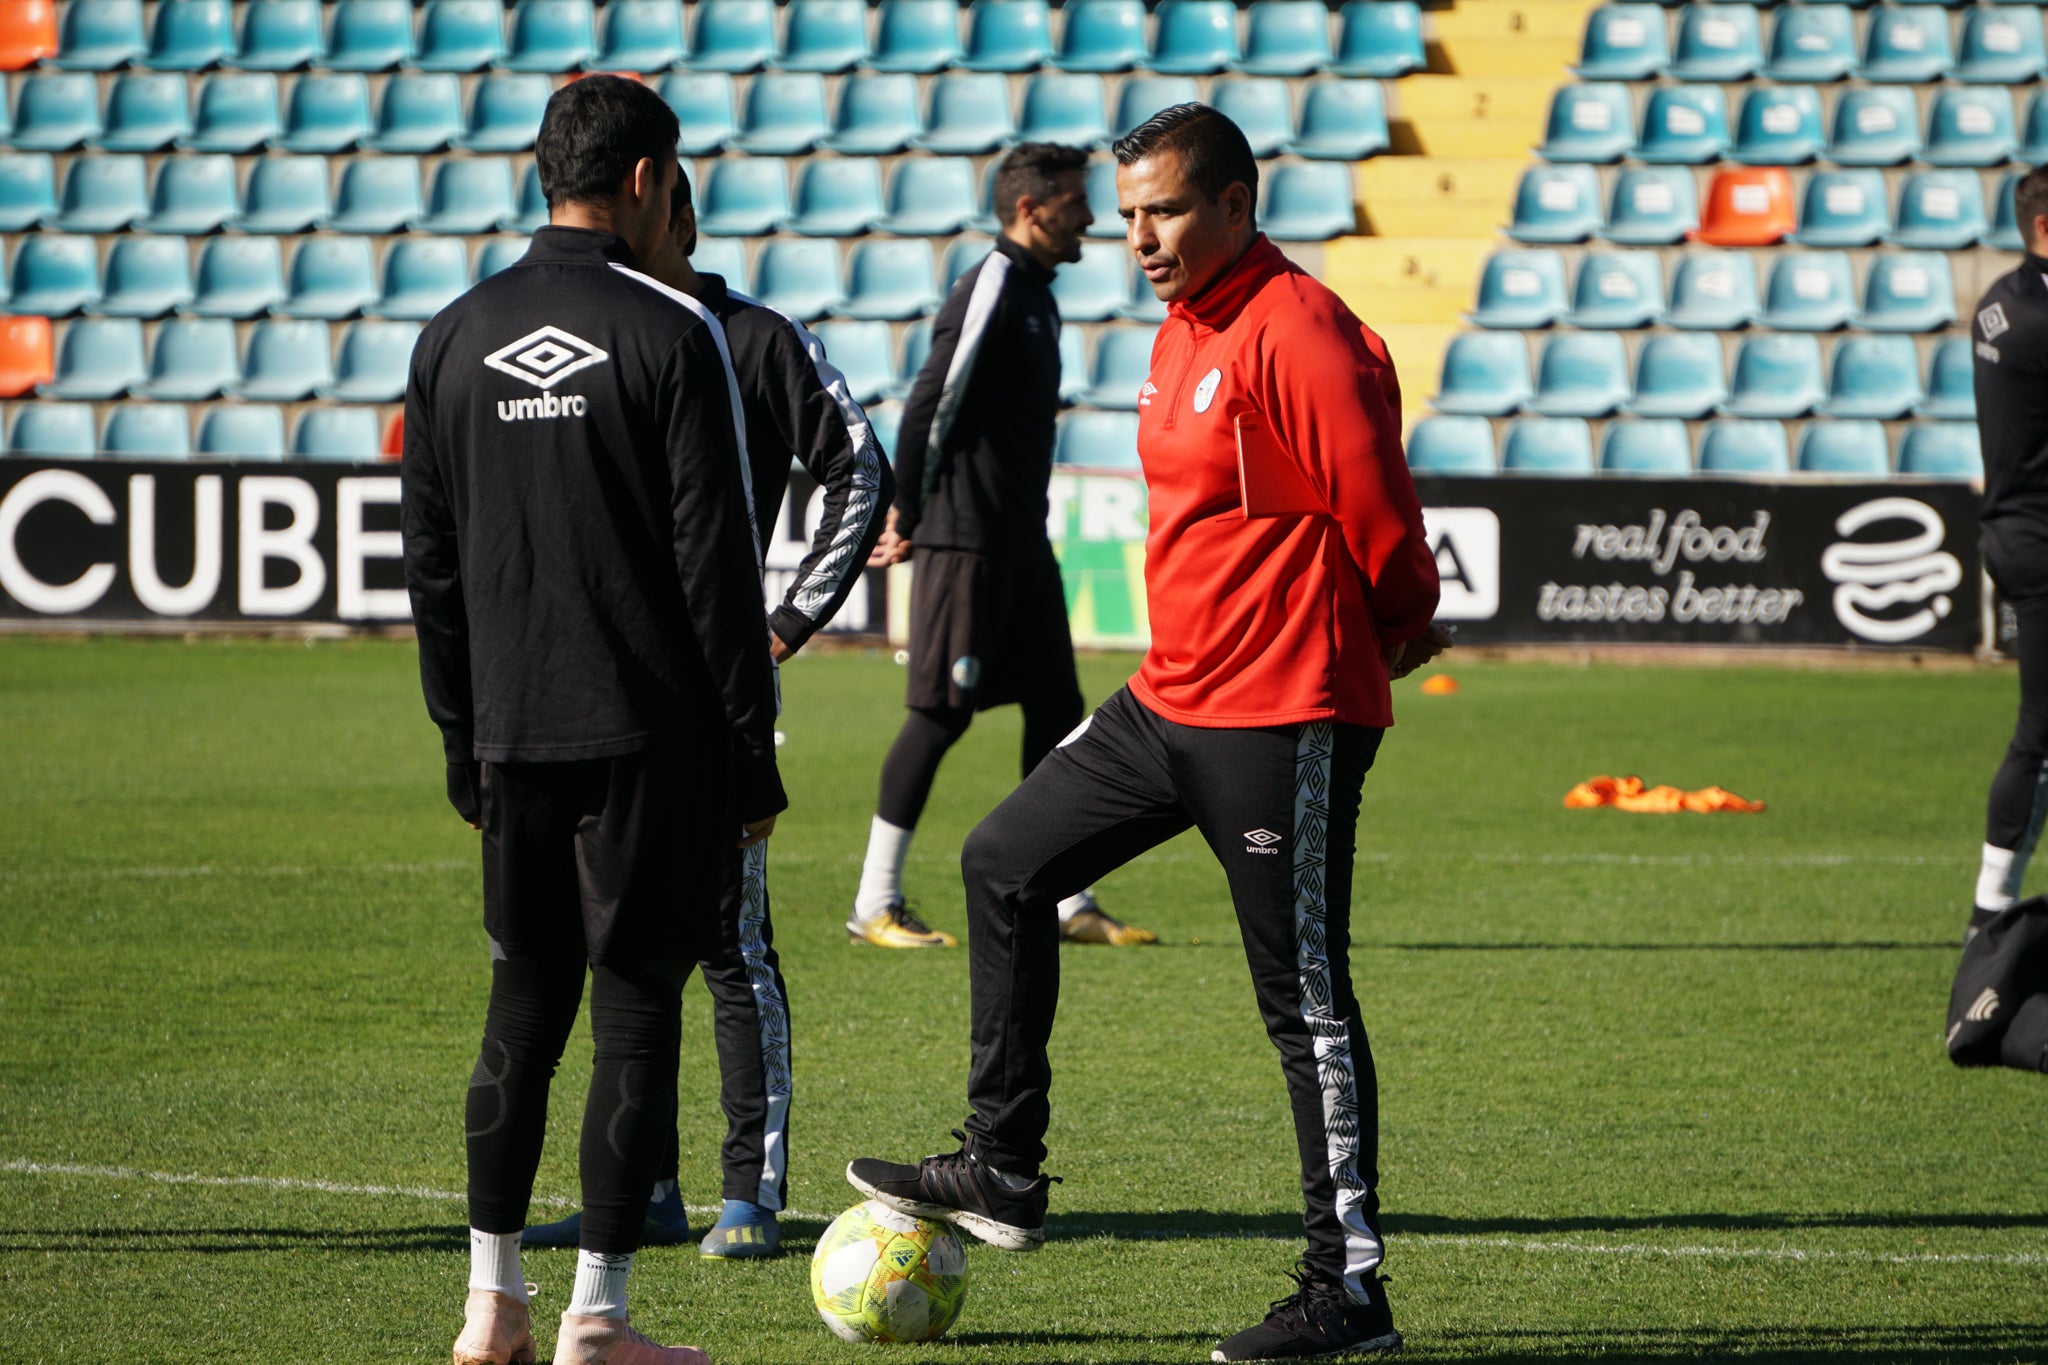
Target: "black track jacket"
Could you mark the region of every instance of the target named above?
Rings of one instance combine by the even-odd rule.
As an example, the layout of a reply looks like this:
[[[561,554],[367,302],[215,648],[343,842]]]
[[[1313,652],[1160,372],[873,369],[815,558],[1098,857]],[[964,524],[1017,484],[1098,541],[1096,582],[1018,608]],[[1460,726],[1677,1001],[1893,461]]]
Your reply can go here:
[[[2029,253],[2015,270],[1995,281],[1979,302],[1972,328],[1975,352],[1974,385],[1985,475],[1982,520],[1990,522],[2013,517],[2027,518],[2048,531],[2048,259]]]
[[[696,303],[639,273],[624,240],[608,232],[544,226],[520,261],[472,289],[429,322],[415,348],[406,398],[402,490],[404,556],[429,714],[442,729],[449,761],[568,762],[637,752],[664,736],[731,733],[738,816],[751,823],[786,808],[773,749],[775,698],[738,426],[737,391],[720,326]]]
[[[960,276],[934,320],[931,351],[908,396],[897,443],[897,532],[920,546],[965,550],[997,558],[1033,558],[1049,554],[1047,493],[1059,405],[1059,312],[1049,289],[1054,273],[1006,237],[999,236],[987,260]]]

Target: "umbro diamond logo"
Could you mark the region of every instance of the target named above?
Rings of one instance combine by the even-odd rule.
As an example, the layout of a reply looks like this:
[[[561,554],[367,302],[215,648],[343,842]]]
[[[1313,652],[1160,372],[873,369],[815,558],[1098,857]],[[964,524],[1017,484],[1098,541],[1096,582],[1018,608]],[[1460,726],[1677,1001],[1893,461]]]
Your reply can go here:
[[[1262,827],[1244,833],[1242,837],[1247,841],[1245,851],[1249,853],[1277,856],[1279,852],[1276,846],[1283,841],[1283,836]]]
[[[1977,320],[1984,341],[1994,341],[2009,329],[2009,322],[2001,303],[1993,303],[1978,313]]]
[[[570,375],[610,359],[607,352],[559,328],[544,326],[485,357],[484,363],[491,368],[514,377],[543,390],[551,389]]]
[[[2000,997],[1994,988],[1986,987],[1972,1004],[1964,1017],[1970,1022],[1985,1022],[1995,1016],[2000,1006]]]

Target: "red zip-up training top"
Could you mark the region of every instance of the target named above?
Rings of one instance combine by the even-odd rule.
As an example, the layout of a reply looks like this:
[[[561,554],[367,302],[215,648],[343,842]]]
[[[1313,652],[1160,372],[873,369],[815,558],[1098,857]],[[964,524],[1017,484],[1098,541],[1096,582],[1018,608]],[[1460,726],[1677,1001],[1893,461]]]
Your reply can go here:
[[[1384,343],[1337,298],[1261,235],[1236,263],[1192,300],[1173,303],[1155,339],[1148,381],[1141,392],[1138,449],[1149,491],[1146,585],[1153,643],[1130,687],[1143,704],[1167,719],[1196,727],[1241,728],[1332,720],[1376,728],[1392,724],[1390,689],[1380,644],[1422,637],[1436,610],[1440,583],[1401,443],[1397,376]],[[1263,415],[1278,445],[1325,502],[1330,515],[1245,519],[1239,490],[1235,417],[1252,409]]]

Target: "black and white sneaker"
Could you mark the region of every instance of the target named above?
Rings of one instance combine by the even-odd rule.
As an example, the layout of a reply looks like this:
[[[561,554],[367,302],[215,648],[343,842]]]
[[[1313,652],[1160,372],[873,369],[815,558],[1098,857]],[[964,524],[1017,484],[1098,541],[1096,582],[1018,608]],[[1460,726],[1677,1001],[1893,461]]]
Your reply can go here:
[[[1288,1272],[1299,1286],[1295,1293],[1272,1304],[1266,1320],[1219,1343],[1210,1356],[1216,1362],[1311,1360],[1356,1354],[1393,1352],[1401,1349],[1404,1340],[1393,1324],[1383,1281],[1374,1274],[1364,1278],[1370,1301],[1361,1303],[1349,1296],[1342,1284],[1306,1264],[1300,1270]]]
[[[1049,1187],[1058,1177],[1037,1176],[1028,1180],[996,1173],[974,1154],[971,1141],[959,1130],[953,1130],[963,1147],[956,1153],[926,1157],[915,1166],[867,1158],[856,1159],[846,1168],[849,1182],[866,1196],[907,1215],[949,1222],[989,1244],[1005,1250],[1034,1251],[1043,1245]]]

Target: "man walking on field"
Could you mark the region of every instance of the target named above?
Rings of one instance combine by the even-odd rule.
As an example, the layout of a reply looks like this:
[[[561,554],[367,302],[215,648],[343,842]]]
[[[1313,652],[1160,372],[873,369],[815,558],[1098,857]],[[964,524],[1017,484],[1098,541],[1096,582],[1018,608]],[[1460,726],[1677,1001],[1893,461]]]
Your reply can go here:
[[[1151,500],[1146,572],[1154,638],[1138,674],[1076,730],[971,834],[964,851],[972,989],[971,1109],[959,1151],[907,1165],[862,1158],[848,1167],[854,1186],[904,1212],[947,1219],[997,1246],[1026,1251],[1042,1244],[1050,1181],[1040,1173],[1049,1118],[1047,1049],[1060,977],[1054,907],[1059,899],[1192,825],[1225,868],[1267,1035],[1280,1052],[1299,1149],[1308,1245],[1292,1293],[1261,1322],[1217,1345],[1215,1361],[1284,1360],[1400,1346],[1379,1275],[1376,1077],[1348,965],[1352,865],[1362,782],[1392,716],[1389,683],[1438,654],[1450,637],[1432,623],[1439,583],[1401,447],[1397,380],[1384,344],[1331,293],[1286,259],[1254,226],[1258,166],[1240,129],[1213,108],[1187,103],[1164,111],[1115,144],[1120,212],[1140,268],[1168,309],[1140,402],[1139,451]],[[1292,490],[1293,506],[1261,516],[1268,488]]]

